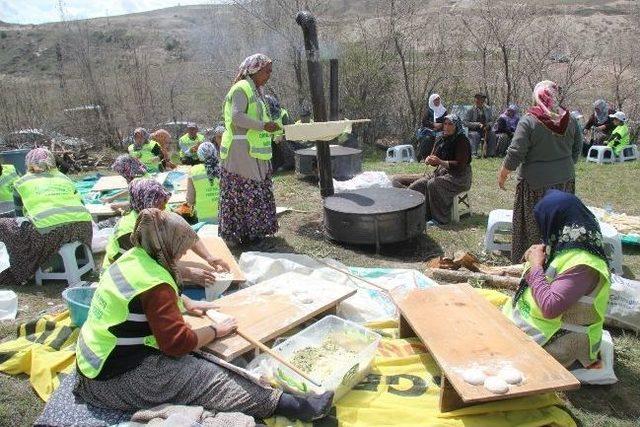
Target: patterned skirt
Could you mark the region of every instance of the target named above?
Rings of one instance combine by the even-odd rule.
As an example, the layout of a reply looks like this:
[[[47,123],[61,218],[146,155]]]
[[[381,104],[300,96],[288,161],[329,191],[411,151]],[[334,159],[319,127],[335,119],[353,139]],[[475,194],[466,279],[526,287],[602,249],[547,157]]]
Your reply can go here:
[[[269,173],[263,181],[247,179],[237,174],[222,169],[220,185],[219,228],[219,235],[228,242],[243,243],[261,239],[268,235],[276,234],[278,228],[276,213],[276,207],[271,176]]]
[[[14,218],[0,219],[0,241],[4,242],[7,248],[10,259],[10,268],[0,273],[0,285],[10,285],[21,284],[32,278],[39,267],[45,263],[63,244],[79,241],[91,247],[93,229],[91,222],[79,222],[62,225],[43,233],[39,232],[35,226],[28,220],[19,221]]]
[[[557,189],[566,192],[575,193],[575,180],[572,179],[562,183],[551,185],[536,189],[531,189],[527,180],[519,180],[516,187],[516,191],[514,203],[513,216],[512,249],[511,259],[513,263],[519,263],[523,255],[530,246],[541,242],[541,237],[537,223],[534,214],[534,206],[543,196],[548,189]]]

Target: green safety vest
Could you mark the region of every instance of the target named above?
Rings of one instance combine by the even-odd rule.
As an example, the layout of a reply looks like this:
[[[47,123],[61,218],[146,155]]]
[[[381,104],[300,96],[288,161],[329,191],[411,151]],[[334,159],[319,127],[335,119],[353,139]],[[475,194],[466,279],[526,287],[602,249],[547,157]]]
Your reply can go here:
[[[271,120],[267,109],[262,101],[255,95],[250,82],[244,79],[233,85],[229,91],[226,97],[223,111],[226,129],[223,135],[220,150],[220,159],[227,159],[233,140],[247,140],[249,144],[249,153],[251,157],[261,160],[270,160],[272,156],[271,137],[271,133],[263,130],[257,130],[249,129],[246,135],[240,135],[234,136],[232,132],[232,97],[237,90],[242,90],[247,98],[248,102],[246,115],[255,120],[266,122]]]
[[[42,230],[69,223],[80,222],[91,222],[92,217],[82,203],[80,196],[76,192],[74,182],[56,169],[48,172],[34,174],[29,172],[14,183],[15,188],[22,200],[25,214],[38,230]]]
[[[128,214],[122,216],[116,225],[113,233],[109,237],[102,266],[105,270],[125,252],[119,245],[119,239],[124,235],[132,233],[139,214],[135,210],[131,210]]]
[[[82,374],[89,378],[94,378],[98,376],[109,356],[117,346],[144,345],[158,349],[158,345],[154,335],[118,337],[109,330],[116,325],[122,325],[119,330],[125,329],[122,324],[129,322],[136,323],[147,322],[146,316],[142,313],[130,313],[129,304],[138,295],[162,283],[168,283],[178,295],[178,288],[171,274],[147,254],[146,250],[135,246],[124,254],[104,272],[92,300],[87,319],[81,328],[76,347],[76,355],[77,365]],[[184,312],[184,307],[179,296],[178,305],[180,310]]]
[[[183,151],[184,148],[189,150],[193,147],[202,143],[205,139],[201,133],[197,133],[195,141],[190,138],[188,132],[179,138],[180,154],[180,159],[183,159],[185,157],[190,157],[197,158],[197,154],[193,153],[192,155],[186,155]]]
[[[283,123],[285,115],[286,116],[288,116],[288,112],[285,108],[281,108],[279,117],[273,121],[280,127],[280,129],[272,133],[274,137],[282,135],[284,135]]]
[[[152,173],[159,171],[159,165],[157,161],[153,158],[158,157],[151,152],[157,144],[158,145],[156,141],[149,139],[147,143],[142,146],[140,150],[134,150],[134,144],[129,145],[128,150],[129,154],[133,157],[138,158],[146,167],[148,172]]]
[[[2,164],[2,173],[0,176],[0,202],[9,201],[13,201],[13,190],[15,182],[19,177],[14,166],[10,164]]]
[[[599,352],[605,315],[609,299],[611,276],[606,262],[600,258],[586,251],[578,249],[569,249],[556,256],[547,269],[545,274],[550,282],[558,275],[578,265],[587,265],[600,273],[600,280],[597,286],[591,294],[580,298],[576,304],[585,304],[594,309],[597,314],[597,320],[592,324],[586,326],[570,324],[563,322],[562,315],[552,319],[548,319],[544,317],[532,294],[531,288],[527,288],[514,307],[510,300],[503,309],[503,313],[509,317],[522,330],[534,339],[539,345],[544,346],[560,329],[586,334],[589,340],[590,350],[590,357],[592,361],[596,360]]]
[[[192,166],[190,173],[195,191],[195,209],[199,222],[215,222],[218,218],[218,214],[220,187],[220,178],[214,178],[212,183],[207,176],[205,165],[200,164]]]
[[[619,156],[623,150],[625,146],[629,145],[630,137],[629,127],[625,124],[623,124],[616,127],[612,132],[612,136],[619,135],[619,139],[610,141],[608,144],[608,147],[612,148],[616,156]]]

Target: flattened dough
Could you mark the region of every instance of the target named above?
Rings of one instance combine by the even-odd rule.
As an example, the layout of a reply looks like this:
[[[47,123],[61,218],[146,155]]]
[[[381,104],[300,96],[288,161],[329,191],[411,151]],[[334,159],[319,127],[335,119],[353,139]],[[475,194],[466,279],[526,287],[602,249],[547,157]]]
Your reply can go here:
[[[508,384],[502,379],[497,376],[490,376],[485,379],[484,383],[484,387],[491,392],[497,394],[502,394],[506,393],[509,389]]]
[[[482,370],[475,368],[471,368],[465,370],[462,375],[464,380],[468,383],[474,385],[483,385],[486,378],[486,376]]]
[[[497,376],[509,384],[519,384],[522,382],[523,378],[522,372],[512,367],[508,366],[503,368],[498,372]]]

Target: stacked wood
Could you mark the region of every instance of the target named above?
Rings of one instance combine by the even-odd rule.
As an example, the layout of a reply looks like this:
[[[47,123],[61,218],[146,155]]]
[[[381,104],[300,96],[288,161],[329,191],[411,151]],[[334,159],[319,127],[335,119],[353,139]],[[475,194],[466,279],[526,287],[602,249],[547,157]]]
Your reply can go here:
[[[458,283],[467,282],[470,280],[484,281],[488,286],[504,289],[517,290],[521,279],[508,276],[500,276],[482,273],[467,271],[459,271],[433,268],[426,271],[425,274],[433,279],[450,283]]]

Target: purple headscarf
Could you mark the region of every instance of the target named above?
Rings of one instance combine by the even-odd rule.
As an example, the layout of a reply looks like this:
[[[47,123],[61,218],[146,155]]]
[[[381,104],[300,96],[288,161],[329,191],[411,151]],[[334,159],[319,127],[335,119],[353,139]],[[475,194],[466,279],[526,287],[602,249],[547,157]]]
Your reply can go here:
[[[52,169],[56,169],[56,163],[55,158],[52,152],[48,149],[44,147],[39,147],[31,150],[27,153],[25,160],[28,171],[36,173],[46,172]]]
[[[116,159],[112,165],[112,169],[119,174],[125,178],[129,184],[133,179],[138,178],[144,176],[147,172],[145,165],[140,162],[137,158],[132,157],[129,155],[119,155]]]
[[[129,185],[129,191],[131,208],[138,212],[148,208],[155,208],[159,209],[164,208],[164,206],[169,199],[171,195],[163,186],[154,179],[143,178],[133,179]]]

